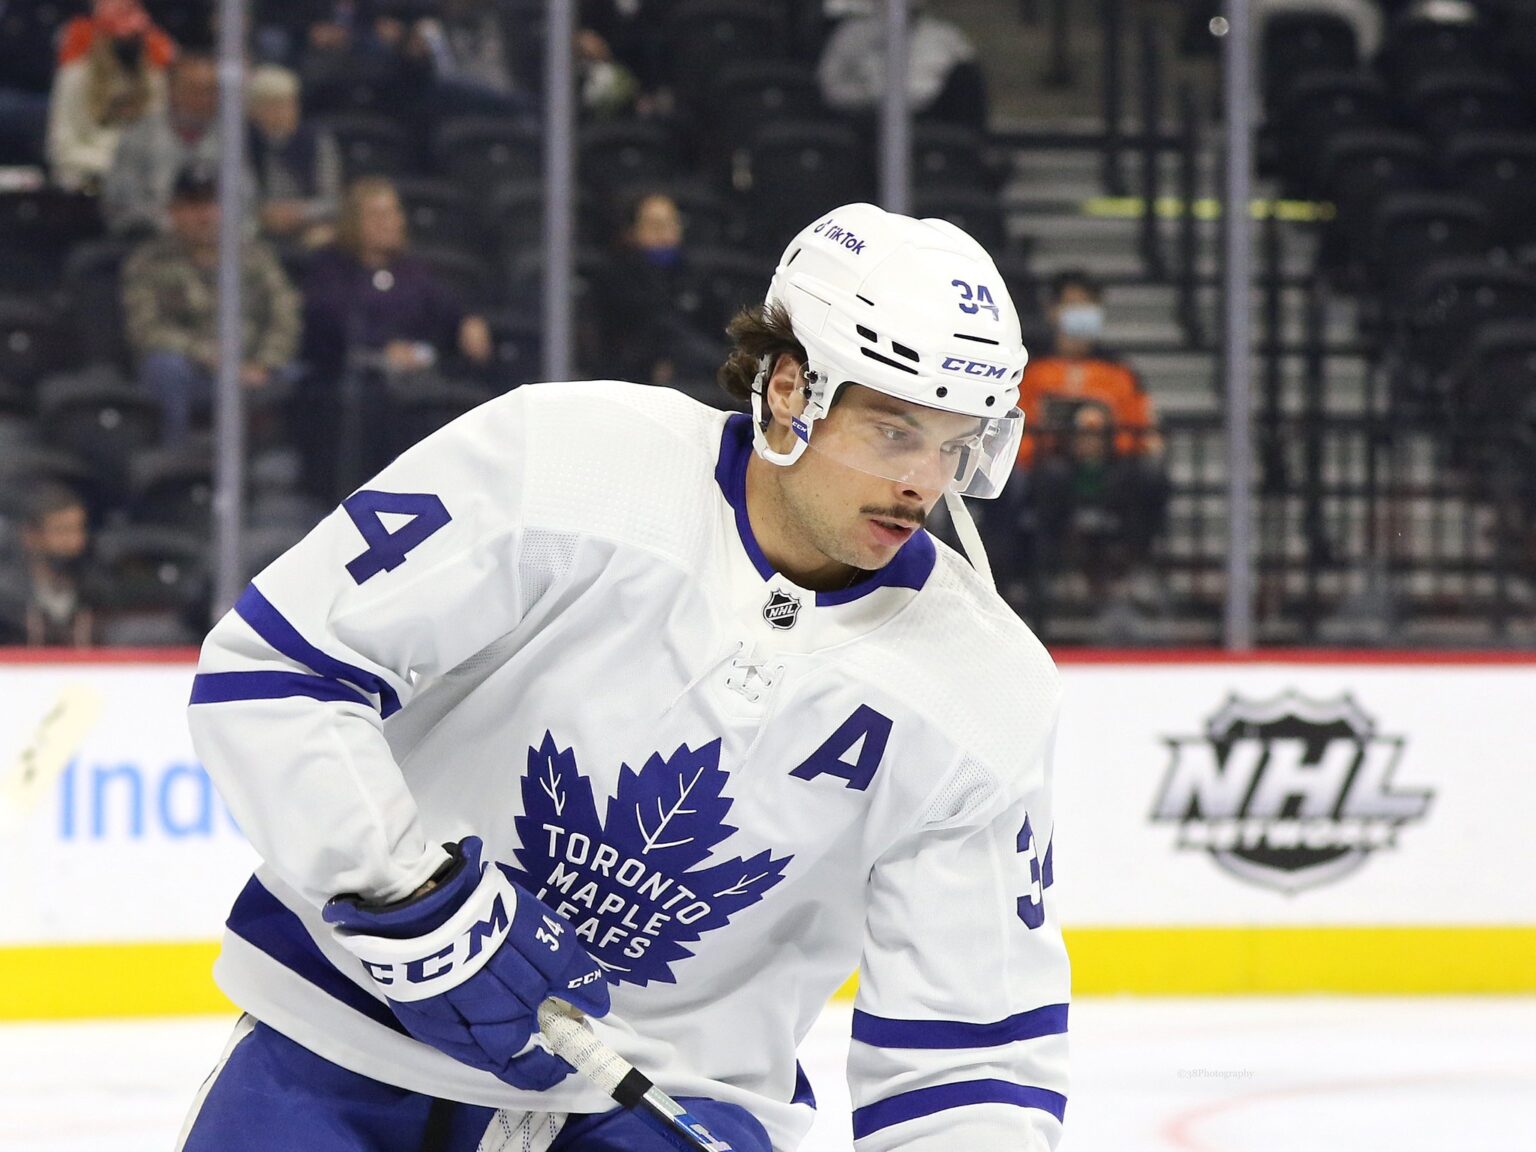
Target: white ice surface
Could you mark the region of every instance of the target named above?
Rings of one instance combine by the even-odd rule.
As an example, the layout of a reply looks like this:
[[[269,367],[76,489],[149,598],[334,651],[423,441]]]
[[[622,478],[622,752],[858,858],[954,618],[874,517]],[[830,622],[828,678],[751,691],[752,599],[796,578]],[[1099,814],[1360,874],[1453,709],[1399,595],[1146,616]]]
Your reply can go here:
[[[1536,998],[1432,999],[1080,1000],[1072,1008],[1074,1086],[1070,1095],[1063,1152],[1536,1152]],[[108,1023],[0,1026],[0,1149],[15,1152],[169,1152],[189,1101],[225,1042],[232,1021],[218,1017]],[[821,1104],[818,1124],[803,1152],[848,1152],[848,1097],[841,1076],[850,1008],[834,1004],[803,1048],[802,1058]]]

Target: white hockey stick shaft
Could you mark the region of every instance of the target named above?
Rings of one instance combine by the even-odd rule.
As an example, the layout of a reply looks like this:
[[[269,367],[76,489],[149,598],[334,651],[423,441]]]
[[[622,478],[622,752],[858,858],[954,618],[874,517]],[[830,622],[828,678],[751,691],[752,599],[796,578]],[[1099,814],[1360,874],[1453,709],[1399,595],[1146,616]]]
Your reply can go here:
[[[552,1051],[576,1068],[621,1106],[633,1113],[682,1152],[734,1152],[729,1143],[713,1136],[698,1120],[610,1047],[603,1043],[586,1025],[579,1012],[567,1004],[550,997],[541,1004],[538,1013],[539,1026]]]

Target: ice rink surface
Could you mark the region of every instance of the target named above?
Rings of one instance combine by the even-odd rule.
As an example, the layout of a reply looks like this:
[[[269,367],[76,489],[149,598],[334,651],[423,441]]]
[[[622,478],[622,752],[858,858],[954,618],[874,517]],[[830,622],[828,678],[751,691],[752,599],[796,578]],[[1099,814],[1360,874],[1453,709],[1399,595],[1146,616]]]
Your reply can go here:
[[[1536,1149],[1536,998],[1080,1000],[1071,1007],[1074,1082],[1069,1101],[1064,1152],[1516,1152]],[[153,1021],[0,1026],[0,1149],[17,1152],[169,1152],[190,1098],[224,1043],[232,1021],[221,1017]],[[841,1076],[850,1007],[833,1004],[802,1049],[802,1058],[820,1102],[819,1120],[804,1152],[845,1152],[849,1149],[848,1100]]]

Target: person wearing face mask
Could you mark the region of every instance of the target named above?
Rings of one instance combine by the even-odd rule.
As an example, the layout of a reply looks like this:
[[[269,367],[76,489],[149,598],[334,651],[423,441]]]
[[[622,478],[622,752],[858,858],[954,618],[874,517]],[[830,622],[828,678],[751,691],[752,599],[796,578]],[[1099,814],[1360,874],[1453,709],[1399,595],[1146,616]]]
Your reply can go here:
[[[1029,606],[1030,618],[1042,626],[1053,610],[1052,578],[1069,569],[1086,579],[1090,601],[1103,610],[1119,641],[1132,642],[1126,630],[1126,589],[1135,589],[1142,606],[1159,604],[1158,591],[1145,578],[1150,552],[1166,518],[1168,483],[1161,460],[1163,447],[1152,405],[1137,374],[1101,344],[1105,318],[1102,286],[1084,271],[1061,271],[1052,282],[1048,313],[1055,332],[1050,352],[1030,360],[1021,385],[1020,407],[1026,414],[1026,430],[1015,468],[1029,474],[1009,512],[992,530],[1003,537],[998,552],[1018,559],[1013,593]]]
[[[718,340],[711,340],[692,316],[698,305],[684,245],[684,229],[677,204],[670,195],[658,190],[647,190],[626,199],[621,216],[622,223],[603,272],[593,283],[603,350],[601,370],[615,377],[666,386],[685,381],[708,381],[719,358]]]
[[[96,0],[89,15],[76,16],[64,28],[50,97],[46,145],[48,163],[54,183],[67,190],[97,191],[111,165],[124,128],[164,109],[166,98],[166,71],[177,52],[174,42],[153,23],[138,0]]]
[[[86,508],[77,494],[61,484],[48,482],[34,485],[26,500],[20,533],[21,559],[19,570],[7,584],[14,590],[11,596],[0,597],[0,642],[34,646],[84,647],[94,640],[95,615],[88,571],[90,541]]]
[[[1085,271],[1069,270],[1057,274],[1051,282],[1048,315],[1055,333],[1050,353],[1031,359],[1022,384],[1020,406],[1026,415],[1027,429],[1019,454],[1019,468],[1030,470],[1039,456],[1057,451],[1078,407],[1090,402],[1105,408],[1116,429],[1114,448],[1116,455],[1158,458],[1163,450],[1152,405],[1138,375],[1102,344],[1105,318],[1102,286]]]

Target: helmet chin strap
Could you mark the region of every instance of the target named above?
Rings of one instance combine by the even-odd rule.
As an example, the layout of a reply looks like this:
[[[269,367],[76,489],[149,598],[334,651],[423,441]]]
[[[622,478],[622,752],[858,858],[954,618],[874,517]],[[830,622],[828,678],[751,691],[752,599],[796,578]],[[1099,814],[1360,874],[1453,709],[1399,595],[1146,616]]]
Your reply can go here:
[[[952,490],[945,493],[944,501],[964,553],[974,568],[990,588],[995,588],[995,580],[978,530],[962,497]]]

